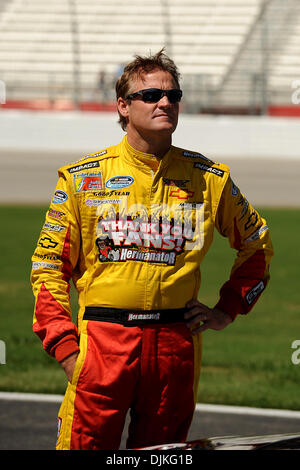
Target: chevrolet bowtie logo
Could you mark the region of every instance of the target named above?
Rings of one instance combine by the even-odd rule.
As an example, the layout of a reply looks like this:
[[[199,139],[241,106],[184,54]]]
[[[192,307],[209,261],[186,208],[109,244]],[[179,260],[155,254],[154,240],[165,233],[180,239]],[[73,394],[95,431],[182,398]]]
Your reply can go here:
[[[47,249],[51,248],[55,248],[58,244],[58,243],[54,241],[49,237],[44,237],[42,238],[41,238],[38,244],[40,246]]]
[[[193,197],[194,193],[193,191],[189,191],[179,188],[175,190],[171,190],[170,194],[168,195],[171,197],[176,197],[179,199],[188,199],[191,197]]]

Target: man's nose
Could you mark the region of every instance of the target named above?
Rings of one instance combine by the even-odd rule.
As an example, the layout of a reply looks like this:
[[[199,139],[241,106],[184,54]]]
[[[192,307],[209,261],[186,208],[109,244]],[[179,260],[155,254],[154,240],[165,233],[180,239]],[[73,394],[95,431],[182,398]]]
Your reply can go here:
[[[159,100],[158,105],[164,107],[169,107],[171,104],[167,96],[168,95],[165,95]]]

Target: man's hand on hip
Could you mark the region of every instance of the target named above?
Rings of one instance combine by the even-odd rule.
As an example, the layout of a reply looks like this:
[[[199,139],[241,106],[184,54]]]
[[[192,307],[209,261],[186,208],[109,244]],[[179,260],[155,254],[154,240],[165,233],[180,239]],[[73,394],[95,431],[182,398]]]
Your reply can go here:
[[[77,358],[79,353],[77,352],[76,352],[69,356],[61,362],[61,365],[63,368],[67,377],[68,380],[71,384]]]
[[[226,313],[216,308],[210,308],[196,300],[191,300],[185,306],[190,310],[185,313],[185,320],[187,321],[187,325],[191,330],[193,335],[204,331],[208,329],[221,330],[225,328],[228,324],[232,322],[232,318]]]

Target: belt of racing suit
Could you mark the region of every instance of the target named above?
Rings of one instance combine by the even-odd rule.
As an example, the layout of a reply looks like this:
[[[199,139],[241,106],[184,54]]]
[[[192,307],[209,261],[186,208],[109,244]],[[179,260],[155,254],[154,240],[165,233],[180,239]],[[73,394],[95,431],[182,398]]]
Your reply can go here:
[[[87,306],[82,320],[90,320],[107,322],[118,323],[127,326],[141,326],[149,324],[163,324],[181,322],[185,322],[184,314],[189,309],[185,308],[156,310],[136,310],[113,308]]]

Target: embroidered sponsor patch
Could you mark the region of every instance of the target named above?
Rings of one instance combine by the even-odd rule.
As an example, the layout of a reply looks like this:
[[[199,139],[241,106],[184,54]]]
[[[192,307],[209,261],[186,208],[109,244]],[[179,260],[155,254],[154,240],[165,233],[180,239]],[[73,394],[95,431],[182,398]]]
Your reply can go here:
[[[32,265],[32,269],[35,270],[40,268],[44,268],[56,270],[59,270],[59,266],[55,264],[51,263],[43,262],[33,262]]]
[[[237,196],[239,191],[238,187],[237,187],[233,181],[232,182],[232,196]]]
[[[81,165],[74,166],[68,169],[68,172],[71,173],[76,173],[80,171],[91,169],[98,167],[99,167],[99,161],[93,161],[95,162],[90,162],[83,164],[79,164]]]
[[[54,196],[52,200],[52,203],[57,204],[61,204],[67,201],[68,200],[68,196],[65,192],[61,190],[57,190],[56,192],[55,190]]]
[[[66,214],[62,212],[54,210],[50,208],[49,207],[48,214],[49,216],[56,219],[61,220],[63,219]]]
[[[56,232],[60,232],[65,230],[67,228],[65,227],[60,225],[56,225],[47,223],[44,223],[43,228],[43,230],[53,231]]]
[[[107,150],[103,150],[103,151],[93,154],[89,154],[84,156],[77,161],[77,163],[78,163],[85,160],[90,158],[94,158],[107,154]]]
[[[265,288],[263,281],[261,281],[249,291],[245,297],[246,300],[249,305],[251,305],[254,301]]]
[[[134,178],[130,176],[124,175],[119,175],[111,178],[107,181],[106,180],[105,187],[108,189],[121,189],[129,186],[134,183]]]
[[[99,262],[116,262],[136,261],[161,264],[171,266],[175,265],[177,257],[186,250],[193,249],[199,249],[198,245],[202,243],[202,218],[204,211],[203,205],[192,210],[186,208],[192,204],[186,204],[179,210],[175,209],[175,214],[160,214],[155,206],[155,215],[150,216],[146,219],[127,215],[126,219],[122,218],[119,213],[115,213],[115,217],[110,218],[104,214],[99,216],[97,228],[97,238],[95,242],[99,252]]]
[[[202,154],[197,152],[193,152],[185,151],[183,152],[183,156],[193,158],[199,158],[203,159],[208,162],[212,164],[218,165],[219,164],[206,157]]]
[[[258,221],[258,213],[253,209],[251,213],[250,213],[246,222],[244,226],[244,230],[247,231],[249,228],[254,227],[255,227]]]
[[[246,238],[245,243],[248,243],[256,240],[259,239],[261,234],[268,230],[268,226],[266,225],[264,225],[255,232],[247,239]]]
[[[46,260],[49,261],[58,261],[62,258],[59,255],[47,254],[38,253],[36,250],[33,255],[33,256],[38,258],[44,261]]]
[[[85,204],[89,207],[96,207],[107,204],[118,204],[122,202],[122,200],[120,199],[87,199],[85,202]]]
[[[180,188],[184,188],[186,187],[186,183],[190,181],[188,180],[181,180],[177,179],[163,178],[163,181],[165,185],[170,186],[174,186]]]
[[[58,417],[57,422],[57,433],[56,446],[58,443],[58,441],[61,429],[62,422],[62,418]]]
[[[177,189],[171,190],[169,194],[169,197],[175,197],[182,200],[186,200],[194,196],[195,193],[192,191],[184,190],[180,188]]]
[[[157,313],[152,313],[148,314],[140,313],[128,313],[128,316],[127,321],[146,320],[156,320],[156,321],[160,320],[160,314],[159,312]]]
[[[102,176],[100,172],[88,172],[86,173],[74,174],[74,184],[75,192],[77,192],[98,191],[102,189]]]
[[[209,172],[216,175],[220,177],[223,177],[224,175],[224,171],[207,165],[203,164],[199,162],[195,162],[197,163],[194,163],[194,168],[196,168],[204,171]]]
[[[44,237],[39,239],[38,245],[42,247],[43,248],[47,249],[54,248],[59,244],[53,240],[49,237]]]

